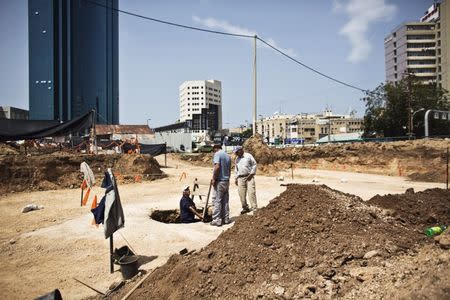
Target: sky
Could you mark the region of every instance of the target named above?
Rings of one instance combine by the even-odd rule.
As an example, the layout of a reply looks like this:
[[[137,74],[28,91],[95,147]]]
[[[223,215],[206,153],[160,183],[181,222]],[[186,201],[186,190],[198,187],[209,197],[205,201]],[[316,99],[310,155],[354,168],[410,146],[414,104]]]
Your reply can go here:
[[[207,29],[251,35],[255,34],[296,59],[328,75],[355,86],[365,89],[373,89],[385,79],[383,38],[402,22],[419,19],[434,1],[428,0],[290,0],[280,1],[246,0],[181,0],[177,1],[161,0],[119,0],[119,9],[158,19]],[[253,40],[219,35],[172,27],[123,14],[119,14],[119,76],[120,124],[144,124],[148,121],[151,127],[167,125],[175,122],[179,117],[179,86],[183,81],[215,79],[222,82],[222,109],[223,127],[233,127],[252,121]],[[302,113],[318,113],[329,107],[336,113],[343,114],[355,109],[360,117],[364,114],[363,93],[324,78],[294,63],[258,42],[257,53],[257,93],[258,97],[257,114],[265,117],[277,113],[297,114]],[[28,109],[28,24],[26,0],[0,0],[0,104]]]

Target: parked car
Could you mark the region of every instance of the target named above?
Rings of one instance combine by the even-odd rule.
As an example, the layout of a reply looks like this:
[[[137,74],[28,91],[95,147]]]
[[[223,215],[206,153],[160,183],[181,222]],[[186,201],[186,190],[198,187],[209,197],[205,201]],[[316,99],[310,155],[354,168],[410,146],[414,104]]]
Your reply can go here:
[[[191,152],[196,153],[207,153],[212,152],[213,148],[211,144],[209,143],[204,143],[200,144],[197,144],[197,147]]]

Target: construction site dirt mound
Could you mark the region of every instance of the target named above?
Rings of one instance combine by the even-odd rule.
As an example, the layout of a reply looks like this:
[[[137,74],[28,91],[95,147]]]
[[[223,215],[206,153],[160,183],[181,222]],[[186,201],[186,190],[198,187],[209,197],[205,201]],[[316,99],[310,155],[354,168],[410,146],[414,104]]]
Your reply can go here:
[[[400,220],[386,212],[385,205],[377,206],[381,201],[375,199],[370,206],[357,197],[332,190],[325,186],[309,185],[290,185],[285,192],[271,201],[268,206],[256,211],[253,215],[245,215],[237,218],[233,227],[222,233],[217,239],[201,250],[187,255],[173,255],[164,266],[155,269],[137,290],[131,295],[131,299],[297,299],[305,297],[319,299],[340,297],[358,299],[398,298],[409,290],[398,290],[399,286],[408,285],[417,286],[421,281],[426,288],[425,277],[434,278],[432,296],[450,296],[450,254],[434,245],[432,238],[427,238],[419,228],[424,217],[433,214],[437,220],[448,220],[449,191],[435,190],[414,194],[413,202],[437,203],[442,200],[447,209],[433,210],[433,205],[426,211],[418,211],[414,225],[407,218]],[[406,195],[391,195],[391,200],[405,199]],[[405,210],[415,213],[417,209],[407,206]],[[112,297],[122,297],[125,290]]]
[[[201,153],[199,154],[182,154],[180,157],[181,160],[187,161],[195,165],[207,167],[208,166],[212,166],[213,153]]]
[[[446,149],[450,144],[449,140],[423,140],[388,142],[384,143],[374,142],[343,144],[309,145],[301,147],[271,148],[264,144],[261,135],[256,135],[247,140],[243,146],[245,150],[253,155],[258,163],[258,172],[265,175],[276,176],[281,172],[291,168],[303,168],[344,171],[369,173],[383,175],[407,177],[414,181],[445,182],[446,178]],[[212,154],[200,154],[198,155],[185,155],[180,158],[197,165],[207,166],[211,164]]]
[[[70,154],[59,152],[52,153],[54,154],[32,156],[16,155],[10,155],[0,156],[0,193],[6,193],[37,190],[50,190],[66,188],[79,188],[83,177],[80,171],[80,164],[84,161],[90,166],[100,184],[104,174],[107,168],[112,168],[117,180],[121,183],[136,182],[143,180],[151,180],[161,178],[164,176],[157,161],[149,155],[94,155]]]
[[[275,151],[271,151],[271,150],[263,141],[262,135],[256,134],[244,142],[243,146],[244,150],[252,154],[257,162],[264,165],[265,164],[269,164],[273,162],[273,153],[277,153]]]
[[[1,143],[0,144],[0,156],[3,155],[15,155],[19,154],[19,151],[13,147],[9,145]]]
[[[376,196],[369,200],[368,203],[385,209],[385,213],[393,216],[396,220],[406,224],[415,225],[419,229],[423,229],[424,226],[450,225],[450,191],[439,189],[430,189],[425,191],[416,193],[412,190],[402,195],[394,195]]]

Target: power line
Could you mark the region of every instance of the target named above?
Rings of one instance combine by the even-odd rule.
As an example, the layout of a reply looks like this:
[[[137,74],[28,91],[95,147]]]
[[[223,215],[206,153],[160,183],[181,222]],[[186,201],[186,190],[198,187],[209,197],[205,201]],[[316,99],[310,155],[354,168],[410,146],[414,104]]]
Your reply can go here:
[[[344,82],[335,78],[325,74],[303,63],[289,55],[267,42],[261,38],[257,36],[256,38],[263,43],[277,52],[281,54],[289,59],[294,62],[322,76],[335,82],[346,86],[363,92],[367,92],[367,90],[358,87]]]
[[[82,0],[92,4],[98,6],[109,9],[128,15],[151,21],[181,28],[204,32],[223,35],[236,37],[249,38],[255,38],[282,55],[286,57],[292,61],[315,73],[319,75],[335,82],[353,89],[355,89],[364,93],[371,93],[370,91],[342,81],[318,71],[318,70],[303,63],[289,55],[264,40],[256,35],[249,35],[212,30],[191,26],[181,24],[167,21],[159,19],[149,17],[112,7],[90,0]]]
[[[222,31],[210,30],[198,27],[190,26],[158,19],[145,16],[134,13],[127,11],[121,10],[116,8],[101,4],[97,2],[89,0],[83,0],[85,1],[95,5],[109,9],[128,15],[140,18],[147,20],[156,22],[177,27],[199,31],[211,33],[230,36],[248,38],[254,38],[254,36],[250,35],[241,34],[224,32]]]

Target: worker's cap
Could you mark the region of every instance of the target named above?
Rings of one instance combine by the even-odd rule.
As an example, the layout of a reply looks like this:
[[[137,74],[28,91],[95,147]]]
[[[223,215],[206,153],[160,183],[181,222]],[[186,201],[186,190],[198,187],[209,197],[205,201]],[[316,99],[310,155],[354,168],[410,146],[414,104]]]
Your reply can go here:
[[[238,151],[243,149],[243,147],[241,146],[237,146],[233,149],[233,153],[237,153]]]
[[[182,190],[182,192],[184,192],[190,189],[190,186],[189,185],[185,185]]]
[[[213,147],[213,149],[222,149],[222,145],[220,144],[214,144]]]

